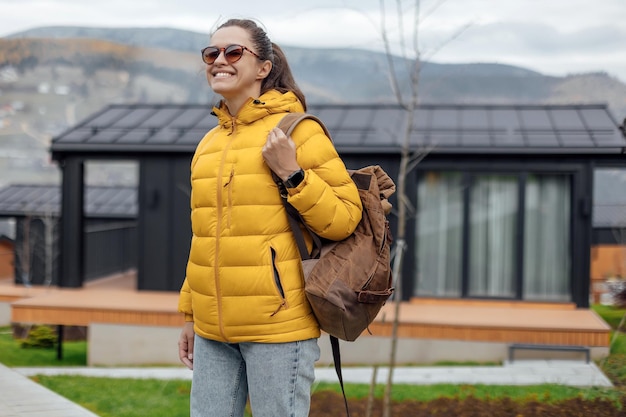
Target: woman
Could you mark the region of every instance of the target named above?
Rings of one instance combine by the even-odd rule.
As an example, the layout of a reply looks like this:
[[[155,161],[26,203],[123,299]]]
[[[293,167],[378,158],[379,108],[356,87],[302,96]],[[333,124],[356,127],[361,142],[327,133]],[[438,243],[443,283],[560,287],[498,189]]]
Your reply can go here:
[[[192,370],[191,416],[242,416],[248,396],[255,417],[308,416],[311,386],[314,379],[314,362],[319,359],[318,337],[321,333],[305,296],[300,258],[272,172],[284,182],[290,202],[314,231],[326,239],[339,240],[351,234],[361,218],[361,204],[357,190],[332,144],[319,125],[311,120],[302,121],[289,138],[275,127],[286,113],[306,111],[305,97],[295,83],[284,54],[252,20],[228,20],[213,33],[210,46],[202,50],[209,87],[223,98],[213,110],[220,123],[199,142],[191,164],[191,215],[193,235],[186,276],[180,293],[179,310],[185,314],[186,323],[179,339],[180,360]]]

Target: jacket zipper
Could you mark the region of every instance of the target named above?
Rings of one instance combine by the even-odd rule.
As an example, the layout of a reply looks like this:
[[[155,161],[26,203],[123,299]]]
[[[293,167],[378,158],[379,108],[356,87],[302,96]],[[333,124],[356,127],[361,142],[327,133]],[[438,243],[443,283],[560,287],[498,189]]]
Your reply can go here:
[[[225,183],[223,187],[227,189],[228,193],[227,206],[227,229],[231,229],[232,199],[232,188],[233,190],[232,182],[234,178],[234,166],[231,166],[231,169],[229,177],[226,183]]]
[[[228,185],[232,179],[232,175],[234,175],[233,168],[229,177],[229,181],[224,185],[222,184],[225,165],[226,156],[232,144],[233,138],[232,135],[223,150],[217,177],[216,197],[217,215],[214,266],[214,280],[216,288],[216,295],[218,314],[218,320],[220,333],[224,340],[228,340],[225,334],[222,312],[222,307],[221,288],[219,275],[219,271],[220,237],[222,232],[223,192],[223,187]]]
[[[281,302],[277,309],[269,316],[271,317],[278,313],[282,308],[287,307],[287,302],[284,291],[276,265],[276,252],[274,248],[270,248],[271,254],[271,259],[273,274],[274,282],[279,293],[281,297]]]

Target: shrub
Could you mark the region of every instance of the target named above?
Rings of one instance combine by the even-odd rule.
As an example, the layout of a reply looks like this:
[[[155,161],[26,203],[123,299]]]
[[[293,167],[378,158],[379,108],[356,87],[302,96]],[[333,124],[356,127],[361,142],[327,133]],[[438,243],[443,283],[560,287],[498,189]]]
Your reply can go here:
[[[39,348],[48,349],[53,348],[57,340],[57,337],[54,331],[50,327],[46,326],[34,326],[29,332],[26,339],[21,340],[20,346],[23,348]]]

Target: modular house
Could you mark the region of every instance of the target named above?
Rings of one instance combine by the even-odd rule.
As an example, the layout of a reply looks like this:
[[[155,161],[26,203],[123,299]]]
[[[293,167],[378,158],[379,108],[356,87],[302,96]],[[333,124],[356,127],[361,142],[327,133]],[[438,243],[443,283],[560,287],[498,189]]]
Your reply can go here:
[[[587,308],[589,300],[594,181],[595,170],[622,168],[626,143],[622,130],[605,105],[421,105],[413,114],[408,143],[412,160],[406,180],[406,200],[410,216],[406,231],[408,247],[401,278],[403,298],[472,299],[565,303]],[[84,165],[91,160],[133,160],[139,162],[137,284],[140,290],[177,291],[183,281],[190,239],[189,204],[189,164],[197,142],[217,123],[208,106],[168,104],[126,104],[109,106],[53,139],[50,151],[63,170],[61,231],[60,287],[81,287],[85,278],[85,266],[81,260],[85,250]],[[324,120],[348,168],[379,164],[396,180],[407,123],[407,111],[396,105],[309,105],[309,111]],[[392,230],[396,227],[396,218],[391,214]],[[391,202],[398,205],[397,194]]]

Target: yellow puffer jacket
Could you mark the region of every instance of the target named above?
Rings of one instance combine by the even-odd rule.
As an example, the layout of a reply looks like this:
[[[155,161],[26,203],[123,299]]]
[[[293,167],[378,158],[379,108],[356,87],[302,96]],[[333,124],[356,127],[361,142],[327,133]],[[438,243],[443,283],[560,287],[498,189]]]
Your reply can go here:
[[[299,254],[275,183],[261,153],[269,132],[287,112],[302,112],[303,107],[294,94],[269,91],[256,100],[250,99],[234,118],[223,108],[213,108],[220,124],[204,137],[197,147],[191,166],[191,218],[193,235],[185,280],[180,293],[179,310],[186,314],[186,320],[193,320],[195,332],[205,338],[232,343],[245,342],[280,343],[319,337],[320,332],[305,295]],[[292,132],[298,163],[305,171],[305,180],[296,188],[290,191],[289,202],[296,207],[309,226],[322,237],[338,241],[351,234],[361,218],[362,208],[358,192],[331,142],[317,123],[306,119]]]

